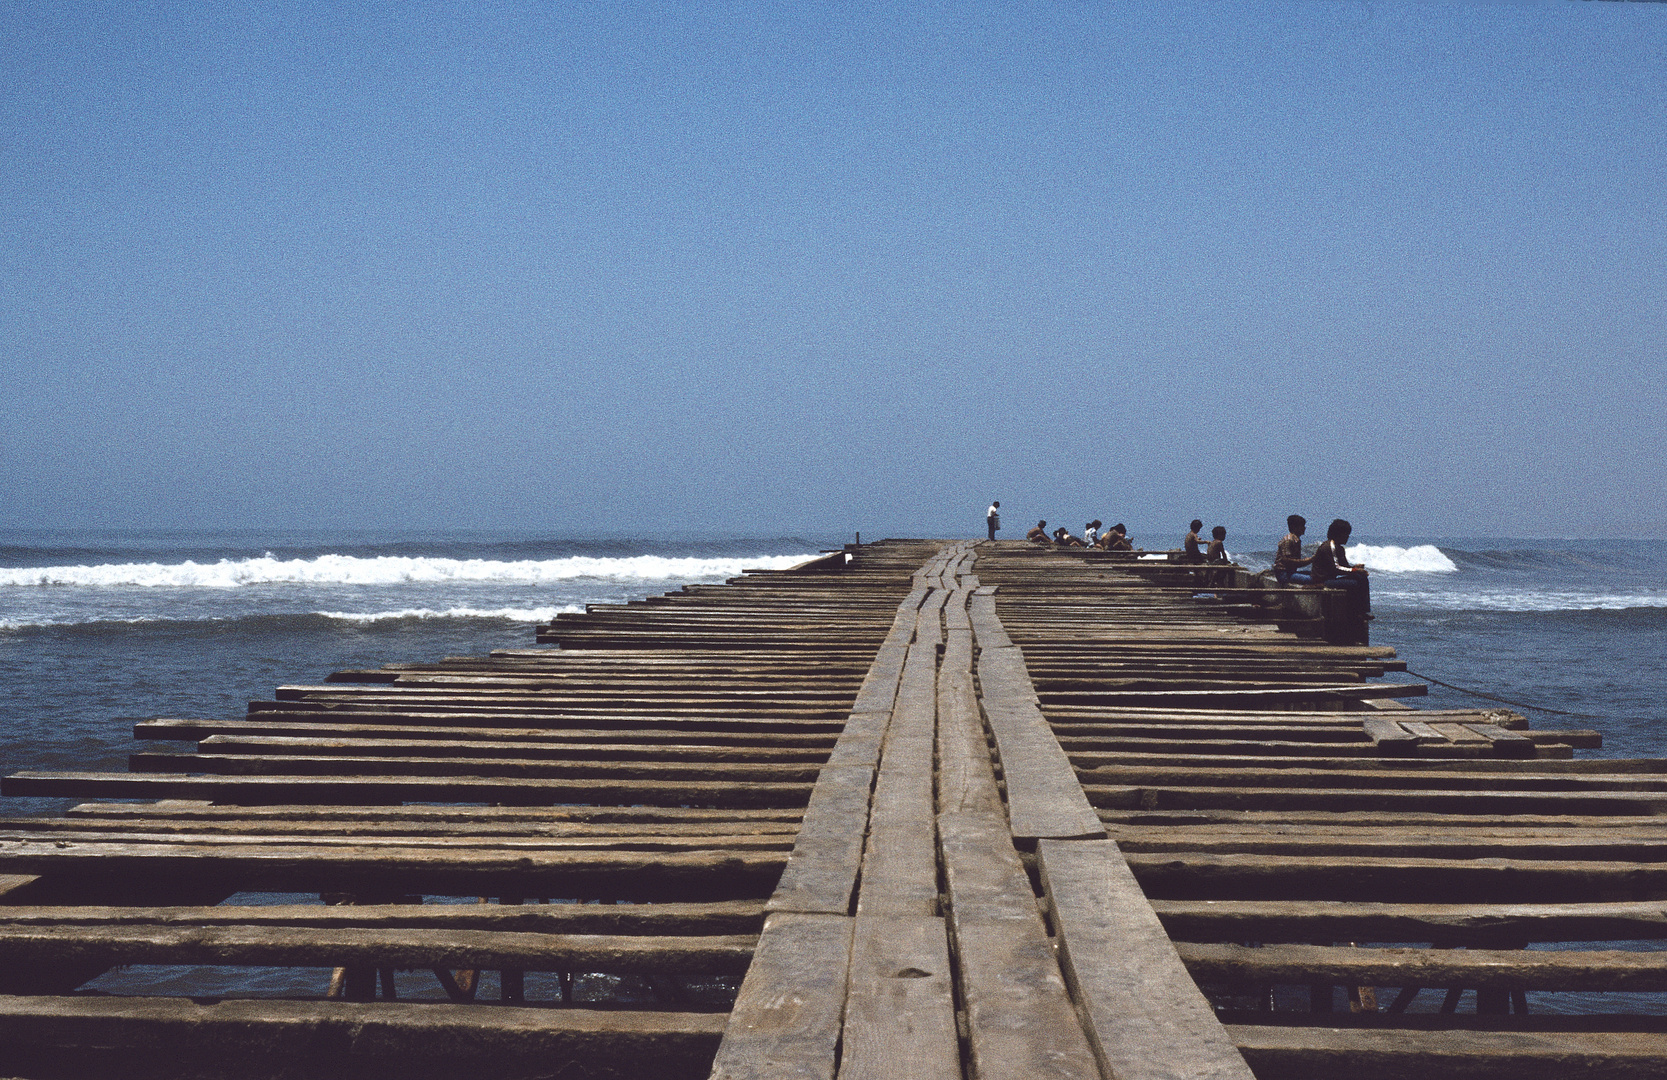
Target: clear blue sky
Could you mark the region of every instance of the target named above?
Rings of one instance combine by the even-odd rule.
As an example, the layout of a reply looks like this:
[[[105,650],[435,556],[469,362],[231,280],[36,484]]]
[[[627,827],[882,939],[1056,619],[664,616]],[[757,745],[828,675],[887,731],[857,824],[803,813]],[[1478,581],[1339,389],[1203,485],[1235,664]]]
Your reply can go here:
[[[0,526],[379,526],[976,532],[989,499],[1003,499],[1010,536],[1030,520],[1222,521],[1240,533],[1274,533],[1287,512],[1353,518],[1357,535],[1617,533],[1667,522],[1667,5],[1646,3],[1113,4],[1054,1],[1010,4],[0,4]]]

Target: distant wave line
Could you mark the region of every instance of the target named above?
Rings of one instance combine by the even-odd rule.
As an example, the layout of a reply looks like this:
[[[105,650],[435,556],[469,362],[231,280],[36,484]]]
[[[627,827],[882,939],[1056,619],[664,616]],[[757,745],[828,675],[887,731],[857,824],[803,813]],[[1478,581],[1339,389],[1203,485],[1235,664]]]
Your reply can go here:
[[[1448,611],[1550,612],[1567,611],[1612,611],[1667,608],[1667,595],[1646,593],[1596,594],[1567,592],[1500,591],[1427,592],[1406,590],[1386,590],[1376,593],[1377,600],[1406,604],[1410,607]]]
[[[584,605],[566,605],[558,607],[481,609],[462,607],[439,610],[419,608],[363,613],[320,611],[312,614],[335,620],[358,623],[366,623],[399,620],[460,619],[501,619],[517,622],[550,622],[559,614],[585,612]]]
[[[559,614],[583,613],[585,606],[570,604],[550,607],[485,609],[464,607],[441,609],[415,608],[373,612],[343,612],[321,611],[277,614],[269,613],[184,618],[166,616],[105,617],[85,620],[23,619],[0,619],[0,632],[91,627],[158,627],[168,625],[198,627],[210,624],[296,622],[318,620],[364,624],[404,620],[478,619],[526,623],[548,623]]]
[[[815,556],[808,554],[718,558],[643,556],[611,558],[576,556],[556,559],[511,561],[390,556],[362,557],[328,554],[309,559],[278,559],[269,554],[257,558],[201,563],[133,563],[0,569],[0,586],[49,587],[57,586],[226,589],[265,584],[354,585],[461,582],[547,583],[585,578],[639,581],[720,579],[737,576],[746,568],[783,569]]]

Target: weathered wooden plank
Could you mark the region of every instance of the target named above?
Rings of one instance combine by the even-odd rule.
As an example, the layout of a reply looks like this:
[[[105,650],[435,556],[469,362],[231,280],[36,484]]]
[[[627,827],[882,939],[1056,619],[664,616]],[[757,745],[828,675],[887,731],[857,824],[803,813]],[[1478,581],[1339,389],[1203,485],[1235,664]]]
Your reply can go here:
[[[980,1080],[1019,1077],[1095,1080],[1100,1074],[1065,987],[1045,932],[1041,927],[1017,926],[1011,921],[966,917],[953,920],[961,995],[966,1011],[972,1076]]]
[[[929,916],[937,913],[935,842],[933,827],[933,758],[936,705],[937,647],[931,634],[911,646],[877,776],[862,873],[862,887],[858,900],[858,914]],[[930,597],[922,609],[923,614],[933,605]],[[943,592],[935,590],[932,597],[943,597]]]
[[[823,769],[811,796],[803,823],[768,908],[773,911],[848,915],[851,909],[853,894],[861,867],[875,769],[867,766],[853,767],[831,766]]]
[[[907,640],[897,643],[887,643],[876,654],[872,665],[861,685],[851,707],[852,714],[858,712],[889,714],[896,696],[898,685],[908,653]]]
[[[1472,723],[1462,725],[1491,743],[1495,751],[1503,756],[1531,758],[1535,756],[1535,742],[1527,736],[1492,724],[1481,724]]]
[[[1219,941],[1304,942],[1315,940],[1436,943],[1613,941],[1633,939],[1667,940],[1667,906],[1659,902],[1488,904],[1454,904],[1222,900],[1157,900],[1150,902],[1167,930],[1176,940]]]
[[[1155,1080],[1253,1079],[1251,1072],[1190,975],[1113,841],[1043,842],[1038,843],[1038,860],[1059,946],[1060,964],[1068,980],[1104,1075],[1114,1077],[1143,1077]]]
[[[995,779],[987,740],[973,682],[971,635],[964,632],[951,631],[939,675],[938,771],[937,804],[941,812],[980,812],[999,815],[1002,811],[1000,795]]]
[[[1214,755],[1193,761],[1177,760],[1175,755],[1130,751],[1113,755],[1095,750],[1082,750],[1070,755],[1081,771],[1106,767],[1195,769],[1237,780],[1258,775],[1250,770],[1283,770],[1298,769],[1371,778],[1399,779],[1414,787],[1427,777],[1432,788],[1442,786],[1454,779],[1467,784],[1502,786],[1513,778],[1528,778],[1537,785],[1553,784],[1574,788],[1615,783],[1622,776],[1628,784],[1659,785],[1667,778],[1667,759],[1536,759],[1530,764],[1518,760],[1476,756],[1449,758],[1419,758],[1416,762],[1370,756],[1347,761],[1323,752],[1305,760],[1305,754],[1270,757],[1266,755]]]
[[[148,803],[93,802],[80,804],[66,811],[66,818],[190,822],[195,827],[214,822],[247,823],[351,823],[354,830],[379,825],[417,827],[426,830],[450,823],[488,829],[494,826],[539,826],[550,824],[681,826],[686,825],[725,828],[731,824],[790,825],[796,828],[804,808],[714,808],[679,806],[611,806],[559,805],[549,806],[406,804],[387,806],[336,805],[226,805],[194,800],[171,799]],[[4,819],[10,825],[39,819]]]
[[[847,995],[839,1080],[959,1080],[962,1076],[946,925],[943,919],[859,915],[856,920],[853,958]]]
[[[1293,687],[1250,687],[1242,689],[1206,689],[1190,690],[1182,688],[1154,690],[1132,689],[1083,694],[1049,694],[1046,699],[1049,704],[1126,705],[1165,703],[1224,709],[1276,704],[1299,707],[1305,703],[1424,696],[1428,691],[1427,685],[1419,683],[1377,683],[1373,684],[1340,684]]]
[[[1553,835],[1522,829],[1514,835],[1497,830],[1434,829],[1420,834],[1409,830],[1319,829],[1309,831],[1224,829],[1202,826],[1129,827],[1111,824],[1107,831],[1126,854],[1160,851],[1172,852],[1197,851],[1224,854],[1327,856],[1385,856],[1456,859],[1512,858],[1568,862],[1587,861],[1667,862],[1667,836],[1660,830],[1565,830]]]
[[[806,804],[813,785],[805,783],[719,782],[639,780],[611,780],[397,776],[196,776],[177,774],[30,772],[17,773],[0,780],[0,795],[81,798],[187,798],[229,803],[398,803],[409,801],[506,802],[537,806],[563,803],[694,805],[746,807],[797,807]]]
[[[859,915],[935,916],[938,894],[932,782],[934,742],[929,718],[922,733],[906,735],[900,719],[889,735],[875,787],[869,831],[862,862],[862,883],[857,905]]]
[[[937,818],[944,870],[950,896],[949,919],[957,963],[958,992],[967,1016],[968,1044],[973,1076],[981,1080],[1011,1077],[1072,1078],[1076,1080],[1099,1077],[1099,1070],[1067,990],[1029,882],[1002,819],[989,813],[943,813]]]
[[[966,671],[970,666],[970,644],[951,635],[945,653],[939,729],[940,811],[937,822],[942,868],[949,898],[950,928],[956,956],[959,996],[966,1013],[968,1057],[972,1076],[984,1080],[1014,1077],[1097,1078],[1099,1070],[1068,993],[1040,916],[1037,901],[1002,814],[984,728]],[[978,643],[986,650],[1013,649],[995,614],[992,586],[984,586],[970,599],[969,614]]]
[[[1079,770],[1087,779],[1103,783],[1150,783],[1172,785],[1272,786],[1279,783],[1305,787],[1397,789],[1421,789],[1436,792],[1463,790],[1489,794],[1512,792],[1581,793],[1612,791],[1667,792],[1667,775],[1656,772],[1611,771],[1599,772],[1558,767],[1560,763],[1526,763],[1516,768],[1470,767],[1470,762],[1426,768],[1404,760],[1302,759],[1251,757],[1240,760],[1215,757],[1193,761],[1132,761],[1128,764],[1100,763]]]
[[[915,646],[935,650],[942,640],[942,613],[948,594],[942,586],[933,588],[921,606],[916,624]]]
[[[394,716],[379,722],[338,720],[325,713],[312,713],[291,719],[275,714],[257,714],[263,718],[252,720],[178,719],[166,718],[141,721],[133,726],[137,739],[199,740],[218,735],[291,737],[313,739],[423,740],[442,744],[449,740],[564,746],[591,743],[617,743],[624,739],[640,747],[657,747],[675,743],[706,747],[832,748],[838,733],[831,730],[788,731],[774,730],[707,730],[702,726],[668,718],[658,724],[649,719],[627,728],[628,718],[617,718],[619,726],[591,728],[494,727],[399,724]]]
[[[1632,992],[1657,992],[1667,989],[1667,953],[1612,950],[1564,951],[1400,948],[1344,948],[1297,944],[1266,945],[1254,948],[1225,943],[1181,943],[1175,946],[1193,977],[1202,980],[1245,978],[1261,981],[1300,984],[1322,981],[1350,985],[1463,987],[1526,990]]]
[[[856,921],[846,916],[774,912],[768,919],[724,1030],[712,1067],[711,1080],[834,1080]]]
[[[120,965],[204,965],[282,967],[333,967],[359,964],[405,968],[475,968],[663,974],[740,974],[746,971],[757,939],[753,936],[585,935],[447,928],[315,927],[271,924],[201,926],[113,924],[47,926],[0,922],[0,967],[32,968],[94,963],[106,967]]]
[[[1155,898],[1196,899],[1287,899],[1449,903],[1458,902],[1509,903],[1528,895],[1547,902],[1579,902],[1667,899],[1667,865],[1630,862],[1592,862],[1500,859],[1431,859],[1359,856],[1220,855],[1192,852],[1129,853],[1125,858],[1148,894]]]
[[[428,929],[583,935],[755,935],[761,930],[766,912],[762,900],[703,903],[502,905],[498,904],[390,904],[348,905],[286,904],[251,906],[231,905],[175,907],[43,906],[0,906],[0,927],[264,927],[309,927],[333,930],[360,928],[379,930]]]
[[[1354,1080],[1405,1080],[1428,1077],[1463,1077],[1467,1080],[1569,1080],[1572,1076],[1608,1080],[1659,1080],[1667,1066],[1667,1035],[1657,1032],[1555,1032],[1364,1030],[1237,1025],[1227,1029],[1244,1056],[1259,1075],[1305,1080],[1331,1080],[1342,1075]]]
[[[1428,725],[1448,740],[1457,744],[1476,743],[1485,743],[1489,741],[1486,737],[1479,734],[1465,724],[1433,723]]]
[[[985,715],[996,744],[1006,788],[1009,817],[1014,839],[1025,846],[1042,837],[1064,838],[1104,836],[1104,830],[1087,799],[1069,761],[1035,702],[1035,695],[1018,648],[983,648],[978,658],[977,671]]]
[[[992,586],[981,586],[970,598],[968,604],[969,619],[979,643],[986,649],[1010,648],[1013,644],[997,615]]]
[[[0,829],[0,844],[48,842],[60,847],[71,845],[188,845],[195,849],[232,848],[245,850],[258,845],[284,846],[302,852],[346,847],[356,850],[431,848],[442,859],[447,851],[472,851],[486,847],[524,852],[638,851],[647,852],[788,851],[794,844],[794,835],[786,832],[730,834],[706,832],[680,836],[640,832],[587,834],[580,832],[546,835],[499,830],[495,835],[470,835],[464,830],[452,829],[449,835],[424,835],[408,829],[396,832],[347,835],[322,829],[286,833],[275,829],[246,833],[220,831],[142,830],[130,826],[116,829]]]
[[[433,1004],[373,1003],[50,996],[0,998],[0,1057],[7,1071],[19,1075],[115,1080],[138,1075],[182,1075],[214,1080],[303,1076],[349,1076],[371,1080],[438,1080],[493,1070],[501,1075],[546,1076],[553,1063],[562,1063],[564,1077],[648,1076],[692,1079],[704,1076],[723,1029],[723,1015],[697,1012],[512,1009],[437,1009]]]
[[[1092,805],[1110,809],[1239,810],[1273,812],[1317,811],[1402,813],[1415,812],[1463,814],[1633,816],[1667,813],[1667,799],[1660,794],[1619,791],[1504,791],[1355,788],[1272,786],[1177,786],[1154,784],[1124,785],[1098,784],[1087,778],[1083,788]]]
[[[7,896],[18,892],[37,881],[39,877],[35,875],[19,874],[0,874],[0,903],[4,903]]]
[[[524,761],[623,762],[822,764],[833,746],[779,747],[748,745],[711,745],[689,742],[639,744],[620,740],[617,733],[608,740],[541,743],[464,739],[400,739],[375,736],[344,738],[321,735],[283,736],[214,734],[199,741],[199,751],[207,754],[278,755],[304,757],[339,755],[369,758],[408,757],[415,759],[449,758],[466,759],[506,758]]]
[[[1363,721],[1363,730],[1379,752],[1394,755],[1406,754],[1414,752],[1420,740],[1392,719],[1384,717],[1365,717]]]
[[[496,846],[448,848],[382,846],[289,848],[269,845],[113,844],[48,841],[7,845],[0,853],[0,870],[132,881],[230,882],[242,889],[288,892],[353,892],[467,895],[604,896],[688,901],[762,897],[776,884],[787,859],[784,853],[745,850],[680,852],[525,850]]]

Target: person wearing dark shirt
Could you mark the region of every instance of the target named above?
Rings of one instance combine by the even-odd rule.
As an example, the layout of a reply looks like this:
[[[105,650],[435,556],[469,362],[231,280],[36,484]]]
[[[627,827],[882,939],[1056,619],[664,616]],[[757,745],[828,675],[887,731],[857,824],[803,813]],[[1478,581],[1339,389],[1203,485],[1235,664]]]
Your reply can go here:
[[[1113,551],[1132,552],[1134,549],[1126,534],[1126,528],[1121,522],[1112,526],[1108,534],[1107,550]]]
[[[1218,525],[1212,529],[1212,539],[1208,545],[1205,557],[1205,562],[1213,564],[1224,564],[1228,562],[1228,556],[1225,550],[1225,539],[1228,532],[1224,526]]]
[[[1201,519],[1194,519],[1190,524],[1189,531],[1186,535],[1183,542],[1183,554],[1180,561],[1187,563],[1201,563],[1205,561],[1204,555],[1200,548],[1200,542],[1199,531],[1204,527]]]
[[[1300,515],[1288,515],[1287,523],[1289,532],[1277,545],[1272,571],[1276,581],[1282,584],[1291,584],[1291,575],[1296,571],[1309,565],[1312,560],[1302,556],[1302,538],[1306,528],[1306,519]]]
[[[1351,564],[1347,558],[1346,545],[1352,533],[1352,526],[1345,519],[1335,519],[1328,528],[1326,541],[1321,544],[1310,559],[1307,569],[1294,571],[1289,578],[1292,584],[1319,584],[1329,587],[1345,589],[1358,597],[1363,611],[1370,613],[1370,594],[1368,573],[1365,567]]]

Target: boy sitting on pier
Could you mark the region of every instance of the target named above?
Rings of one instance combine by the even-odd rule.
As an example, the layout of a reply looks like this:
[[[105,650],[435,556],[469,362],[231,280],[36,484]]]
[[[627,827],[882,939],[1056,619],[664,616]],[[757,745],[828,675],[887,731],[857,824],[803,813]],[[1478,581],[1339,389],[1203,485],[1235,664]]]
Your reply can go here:
[[[1277,546],[1272,571],[1275,579],[1279,584],[1291,584],[1291,574],[1301,568],[1310,565],[1312,558],[1302,558],[1302,538],[1306,528],[1306,518],[1294,514],[1287,517],[1288,533],[1279,542]]]
[[[1186,563],[1201,563],[1205,561],[1205,557],[1200,548],[1200,540],[1199,531],[1204,527],[1201,519],[1193,519],[1189,526],[1189,530],[1183,541],[1183,553],[1180,561]]]
[[[1029,530],[1026,534],[1025,539],[1031,542],[1045,544],[1050,542],[1048,534],[1046,530],[1046,520],[1039,520],[1036,526]]]
[[[1205,557],[1206,563],[1215,564],[1224,564],[1229,561],[1225,548],[1226,528],[1220,524],[1212,528],[1212,539],[1208,545]]]
[[[1345,519],[1335,519],[1328,528],[1326,541],[1322,543],[1311,558],[1307,569],[1293,572],[1289,577],[1292,584],[1317,584],[1346,590],[1359,599],[1362,613],[1370,613],[1370,595],[1368,574],[1364,566],[1350,564],[1347,558],[1345,547],[1352,533],[1352,526]]]

